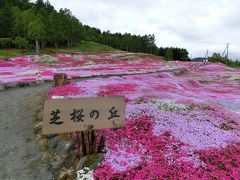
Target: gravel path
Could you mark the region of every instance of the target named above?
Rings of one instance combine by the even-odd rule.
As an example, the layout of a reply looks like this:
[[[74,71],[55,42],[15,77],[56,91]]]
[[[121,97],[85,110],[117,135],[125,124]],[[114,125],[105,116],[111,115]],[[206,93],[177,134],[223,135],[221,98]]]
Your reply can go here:
[[[35,135],[33,133],[33,124],[34,120],[33,115],[42,101],[43,97],[43,93],[49,89],[51,85],[49,83],[36,86],[27,87],[23,88],[16,88],[5,91],[0,91],[0,180],[48,180],[53,178],[50,172],[48,172],[45,164],[41,163],[39,153],[35,139]]]

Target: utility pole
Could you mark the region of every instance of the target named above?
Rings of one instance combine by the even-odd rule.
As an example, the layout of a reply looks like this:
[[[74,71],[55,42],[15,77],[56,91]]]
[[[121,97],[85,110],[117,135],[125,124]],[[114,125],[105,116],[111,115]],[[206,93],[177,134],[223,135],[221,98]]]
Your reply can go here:
[[[226,46],[227,50],[227,53],[226,54],[228,60],[229,47],[229,43],[227,43],[227,48]]]
[[[228,54],[229,54],[229,43],[228,42],[226,47],[222,55],[222,58],[224,58],[224,54],[226,58],[226,62],[225,62],[227,66],[227,61],[228,61]],[[226,54],[226,55],[225,54]]]
[[[229,48],[229,43],[227,43],[227,45],[222,55],[222,57],[224,57],[225,53],[227,58],[228,58]]]
[[[208,57],[209,50],[208,49],[205,55],[205,58],[209,58]]]
[[[204,63],[207,63],[208,61],[208,56],[209,50],[207,50],[204,58]]]

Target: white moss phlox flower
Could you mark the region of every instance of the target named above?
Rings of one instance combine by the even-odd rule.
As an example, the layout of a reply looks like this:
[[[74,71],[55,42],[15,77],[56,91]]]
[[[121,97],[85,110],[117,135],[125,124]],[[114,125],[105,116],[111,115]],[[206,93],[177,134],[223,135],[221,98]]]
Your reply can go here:
[[[64,99],[64,96],[53,96],[50,98],[55,99]]]
[[[89,168],[85,167],[84,168],[78,171],[77,172],[77,180],[94,180],[93,174],[93,170],[92,172]]]

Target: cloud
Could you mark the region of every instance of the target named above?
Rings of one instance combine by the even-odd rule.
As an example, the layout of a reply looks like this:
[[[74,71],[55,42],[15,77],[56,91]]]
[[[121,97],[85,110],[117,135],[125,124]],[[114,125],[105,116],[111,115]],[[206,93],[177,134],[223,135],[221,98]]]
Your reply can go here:
[[[178,1],[174,0],[119,0],[90,0],[86,1],[82,0],[50,0],[50,2],[56,9],[65,8],[70,9],[75,16],[79,18],[80,21],[91,26],[97,27],[104,31],[109,30],[112,32],[119,32],[123,33],[128,32],[136,34],[150,34],[154,33],[156,37],[157,46],[177,46],[187,48],[192,55],[195,56],[204,55],[206,50],[208,49],[220,52],[224,50],[226,43],[230,43],[230,48],[233,54],[238,54],[240,50],[239,34],[240,30],[240,12],[238,9],[240,6],[240,0],[203,0],[199,1],[185,0]],[[212,47],[218,47],[213,49]]]

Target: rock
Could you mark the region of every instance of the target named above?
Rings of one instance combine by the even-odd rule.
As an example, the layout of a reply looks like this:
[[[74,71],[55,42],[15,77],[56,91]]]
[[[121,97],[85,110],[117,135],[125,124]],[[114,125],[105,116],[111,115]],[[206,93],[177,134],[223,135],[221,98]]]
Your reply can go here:
[[[60,141],[60,138],[57,136],[56,136],[49,141],[49,145],[47,145],[51,148],[56,148],[58,145]]]
[[[58,156],[50,163],[48,168],[53,171],[55,171],[63,167],[64,165],[62,159]]]
[[[49,139],[51,139],[55,137],[59,135],[57,134],[49,134],[51,135],[47,135],[45,136]]]
[[[75,180],[77,177],[77,175],[73,168],[71,168],[67,170],[62,170],[60,173],[59,177],[57,178],[60,180],[67,180],[65,179],[70,180]]]
[[[34,130],[37,131],[42,129],[42,121],[38,123],[34,126]]]
[[[89,169],[92,170],[96,170],[97,166],[102,163],[102,162],[104,159],[104,155],[101,153],[99,153],[99,157],[94,163],[89,166]]]
[[[74,161],[75,161],[77,157],[77,153],[74,149],[74,151],[72,151],[65,157],[64,161],[65,167],[69,168],[72,167]]]
[[[40,141],[42,139],[42,135],[41,134],[37,134],[35,139],[36,141]]]
[[[68,173],[65,171],[61,171],[58,179],[61,180],[69,179],[68,178]]]
[[[43,119],[43,111],[40,111],[37,116],[37,120],[38,120],[42,121]]]
[[[0,83],[0,91],[2,91],[6,89],[4,84]]]
[[[51,167],[52,170],[56,170],[64,166],[62,161],[53,161],[52,164],[52,169]]]
[[[43,84],[44,82],[44,80],[42,79],[37,79],[36,84]]]
[[[9,83],[4,85],[6,86],[4,87],[9,88],[16,87],[18,83]]]
[[[56,152],[60,155],[64,155],[70,152],[70,151],[73,147],[73,145],[72,141],[59,141],[58,146],[57,144]]]
[[[27,143],[31,142],[32,140],[29,138],[28,138],[24,141]]]
[[[52,158],[52,154],[49,152],[45,152],[41,154],[41,161],[44,163],[50,162],[51,158]]]
[[[41,139],[45,139],[46,137],[46,136],[39,134],[37,134],[35,139],[36,141],[40,141]]]
[[[101,153],[97,154],[94,154],[82,157],[78,163],[76,169],[76,171],[78,171],[82,169],[86,166],[89,167],[90,170],[95,170],[98,165],[104,160],[104,155]]]
[[[87,156],[85,156],[81,158],[77,165],[76,171],[77,169],[77,171],[83,169],[84,165],[84,164],[86,161],[87,160]]]
[[[45,139],[40,139],[39,143],[38,141],[38,146],[39,150],[43,151],[48,147],[47,140]]]
[[[72,139],[70,135],[70,133],[60,133],[59,136],[60,139],[64,141],[70,141]]]

